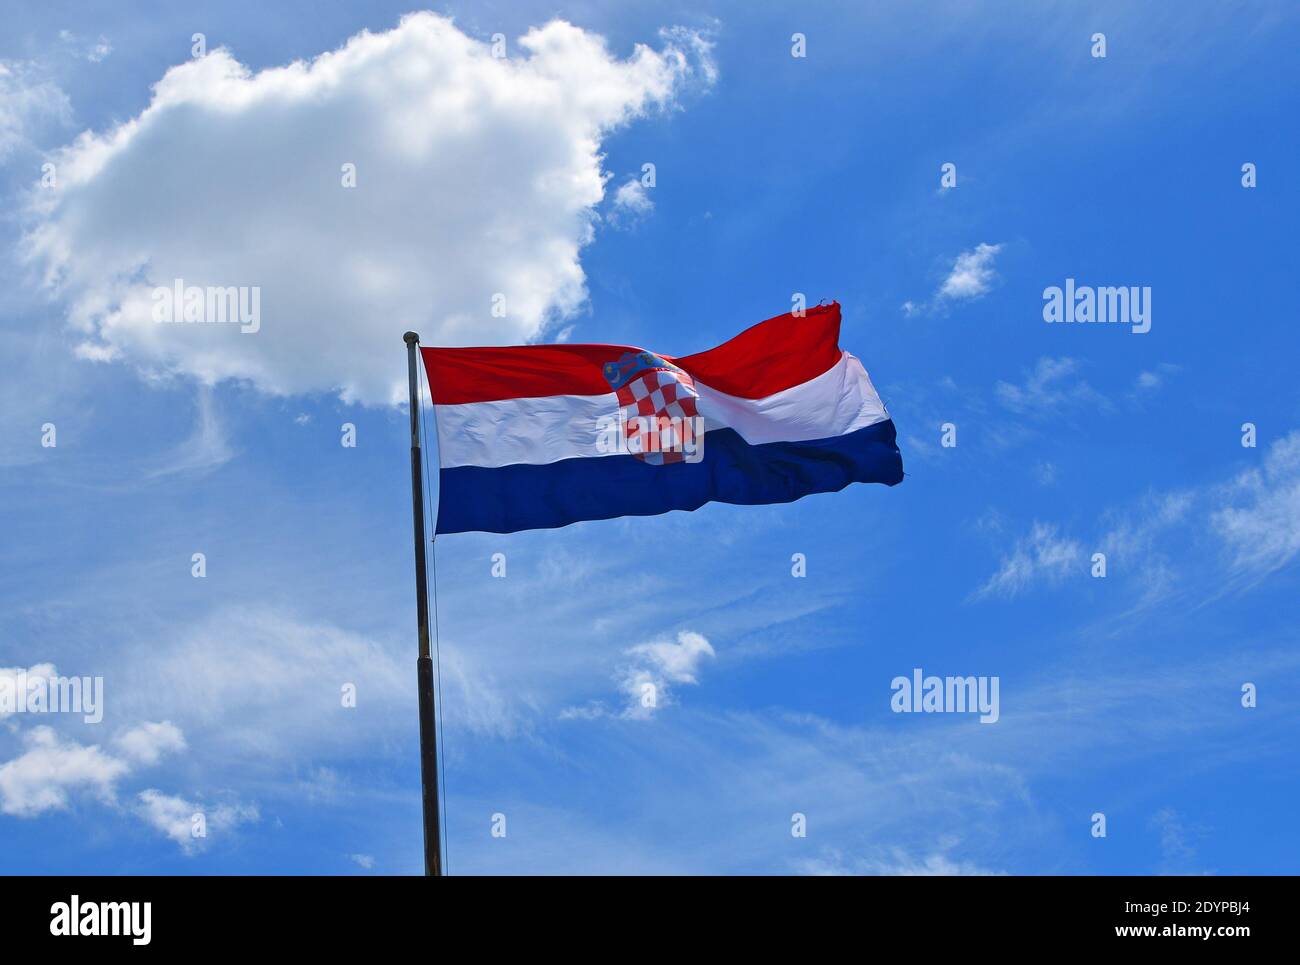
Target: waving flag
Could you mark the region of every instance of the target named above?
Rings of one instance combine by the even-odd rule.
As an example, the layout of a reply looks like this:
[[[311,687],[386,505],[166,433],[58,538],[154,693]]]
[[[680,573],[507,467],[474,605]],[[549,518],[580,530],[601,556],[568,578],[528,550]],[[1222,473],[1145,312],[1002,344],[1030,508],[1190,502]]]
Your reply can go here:
[[[804,318],[788,314],[764,321],[716,348],[678,359],[627,346],[565,344],[482,348],[421,348],[436,418],[441,473],[437,533],[482,531],[502,533],[563,526],[578,521],[692,510],[710,501],[743,504],[787,503],[813,493],[837,491],[854,482],[899,483],[903,473],[893,424],[859,359],[839,348],[839,304],[807,309]]]

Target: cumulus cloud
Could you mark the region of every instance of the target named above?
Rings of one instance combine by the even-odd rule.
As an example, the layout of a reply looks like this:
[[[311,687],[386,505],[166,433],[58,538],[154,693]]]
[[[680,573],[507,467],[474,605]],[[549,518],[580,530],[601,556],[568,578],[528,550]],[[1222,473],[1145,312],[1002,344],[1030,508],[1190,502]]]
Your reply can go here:
[[[653,210],[654,204],[641,180],[632,176],[615,191],[609,220],[617,224],[634,222],[648,216]]]
[[[169,721],[146,722],[118,736],[115,743],[126,757],[141,764],[150,765],[156,764],[164,754],[185,749],[186,744],[182,731]]]
[[[990,290],[997,277],[993,264],[995,257],[1003,248],[1002,244],[979,243],[974,249],[959,254],[931,299],[919,303],[912,300],[905,301],[900,308],[905,317],[913,317],[931,312],[941,314],[954,302],[973,300],[983,296]]]
[[[1081,545],[1075,541],[1059,537],[1054,526],[1035,522],[1028,536],[1017,541],[1010,554],[1004,557],[998,570],[973,594],[976,599],[992,596],[1012,597],[1037,582],[1058,583],[1076,569],[1082,556]]]
[[[146,721],[117,735],[112,741],[114,750],[106,750],[95,744],[86,745],[59,735],[50,725],[38,725],[20,733],[25,751],[0,765],[0,813],[21,817],[32,817],[48,811],[66,809],[73,793],[84,793],[108,803],[116,801],[116,783],[138,768],[156,765],[164,756],[185,749],[186,742],[181,730],[169,721],[154,722]],[[34,677],[49,681],[56,676],[56,666],[47,663],[25,668],[0,668],[0,678],[11,693],[24,674],[29,683]],[[11,711],[0,705],[0,717],[12,717]]]
[[[973,249],[958,255],[950,272],[939,288],[938,297],[942,299],[961,300],[977,298],[987,293],[996,277],[993,267],[994,257],[1003,249],[1001,244],[980,243]]]
[[[41,725],[30,729],[22,736],[27,749],[24,753],[0,766],[0,812],[19,817],[32,817],[50,810],[61,810],[68,806],[70,793],[83,790],[105,801],[113,800],[115,782],[130,770],[130,763],[103,751],[96,745],[84,745],[63,739],[49,726]]]
[[[240,378],[271,394],[338,392],[344,400],[383,404],[405,398],[401,332],[416,328],[426,344],[514,343],[536,337],[580,310],[587,294],[579,254],[592,237],[595,207],[605,195],[600,142],[610,131],[652,111],[674,107],[688,88],[708,85],[713,73],[707,42],[683,30],[665,33],[658,50],[640,44],[626,60],[611,55],[602,38],[559,20],[531,30],[502,58],[437,14],[418,12],[387,33],[360,32],[339,49],[289,66],[253,72],[224,48],[166,71],[145,111],[110,131],[86,134],[58,155],[60,190],[32,196],[24,250],[53,293],[64,300],[84,358],[127,360],[148,376],[190,375],[206,383]],[[179,278],[189,287],[259,289],[260,323],[256,333],[231,324],[161,324],[153,321],[155,287],[173,287]]]
[[[229,831],[240,824],[257,820],[260,815],[255,806],[238,803],[223,803],[212,806],[192,802],[178,796],[168,795],[154,789],[146,789],[137,796],[137,811],[147,824],[173,841],[187,854],[193,854],[210,839],[206,836]],[[196,815],[202,815],[203,836],[195,835]]]

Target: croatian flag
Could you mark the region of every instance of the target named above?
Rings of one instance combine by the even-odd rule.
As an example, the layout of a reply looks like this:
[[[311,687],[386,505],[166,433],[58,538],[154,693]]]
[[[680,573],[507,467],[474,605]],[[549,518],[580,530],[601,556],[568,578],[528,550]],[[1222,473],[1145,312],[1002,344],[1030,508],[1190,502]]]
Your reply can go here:
[[[421,348],[435,413],[441,473],[437,534],[477,531],[501,533],[564,526],[577,521],[693,510],[710,501],[749,505],[789,502],[810,494],[837,491],[854,482],[899,483],[903,473],[892,422],[859,359],[839,348],[840,307],[834,303],[766,320],[714,349],[678,358],[626,346],[566,344],[470,348]]]

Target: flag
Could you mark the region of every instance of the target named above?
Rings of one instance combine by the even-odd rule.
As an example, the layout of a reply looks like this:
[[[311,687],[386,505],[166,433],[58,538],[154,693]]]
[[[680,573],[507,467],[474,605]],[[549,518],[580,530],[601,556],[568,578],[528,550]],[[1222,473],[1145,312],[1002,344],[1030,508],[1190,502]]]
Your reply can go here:
[[[840,306],[834,303],[763,321],[714,349],[678,358],[628,346],[563,344],[469,348],[422,348],[437,428],[440,480],[437,534],[476,531],[502,533],[564,526],[577,521],[693,510],[710,501],[752,505],[789,502],[810,494],[837,491],[856,481],[897,485],[903,474],[893,424],[860,360],[839,347]]]

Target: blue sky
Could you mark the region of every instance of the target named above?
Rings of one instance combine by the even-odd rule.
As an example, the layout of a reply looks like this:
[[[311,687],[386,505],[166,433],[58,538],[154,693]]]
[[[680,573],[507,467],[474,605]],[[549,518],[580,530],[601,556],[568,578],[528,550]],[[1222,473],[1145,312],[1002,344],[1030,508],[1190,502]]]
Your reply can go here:
[[[521,113],[519,75],[494,90],[448,82],[452,105],[432,121],[390,85],[338,112],[303,101],[160,114],[102,171],[86,160],[159,98],[204,96],[152,87],[190,57],[195,31],[251,76],[398,28],[405,5],[189,4],[140,11],[4,4],[0,51],[0,532],[0,666],[104,677],[104,720],[15,714],[0,719],[0,863],[7,872],[416,873],[421,867],[406,412],[384,394],[404,379],[403,330],[491,343],[514,336],[639,345],[674,356],[701,350],[790,307],[793,292],[843,304],[842,345],[862,359],[897,423],[907,479],[769,507],[724,507],[530,533],[443,537],[437,546],[449,870],[453,873],[1280,873],[1297,868],[1297,564],[1300,547],[1300,405],[1294,385],[1298,16],[1284,4],[886,4],[870,11],[724,4],[453,4],[442,8],[470,51],[504,33],[511,62],[531,57],[518,38],[558,16],[608,48],[564,53],[547,68],[559,95]],[[130,286],[164,263],[196,281],[223,264],[266,293],[264,330],[209,345],[157,344],[130,323]],[[916,669],[1000,678],[1000,719],[890,712],[891,681]],[[1152,329],[1043,323],[1043,290],[1066,281],[1152,289]],[[510,330],[488,317],[486,293],[503,277],[533,298]],[[650,677],[664,697],[653,714],[629,704],[627,682]],[[657,174],[641,208],[615,199],[649,161]],[[339,144],[361,157],[355,192],[338,186]],[[419,50],[391,55],[393,75],[421,84]],[[38,182],[52,159],[65,185],[52,207]],[[351,64],[340,82],[364,92],[371,67]],[[336,281],[362,264],[375,293]],[[207,838],[187,835],[193,811],[207,815]],[[528,180],[549,163],[572,181]],[[1106,553],[1106,578],[1089,575],[1093,553]],[[957,447],[940,446],[942,424],[957,425]],[[940,188],[943,164],[956,164],[957,187]],[[340,446],[341,424],[356,425],[357,447]]]

